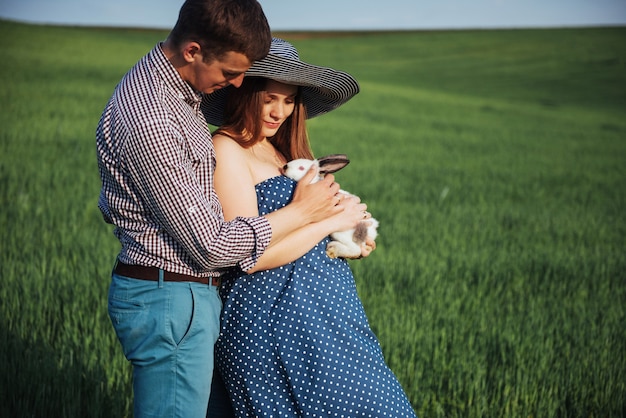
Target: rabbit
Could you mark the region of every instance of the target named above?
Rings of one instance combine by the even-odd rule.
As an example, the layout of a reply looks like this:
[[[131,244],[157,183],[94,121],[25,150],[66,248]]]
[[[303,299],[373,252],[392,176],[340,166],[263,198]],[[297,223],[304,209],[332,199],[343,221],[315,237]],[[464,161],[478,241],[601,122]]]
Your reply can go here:
[[[327,244],[326,253],[330,258],[344,258],[355,259],[361,257],[361,246],[365,243],[367,238],[375,240],[377,236],[378,221],[373,218],[359,222],[356,228],[344,231],[338,231],[331,234],[330,236],[332,240]],[[308,171],[313,164],[317,164],[319,168],[319,176],[313,179],[312,183],[319,181],[326,174],[335,172],[346,166],[350,162],[345,154],[332,154],[315,160],[303,159],[297,159],[289,162],[284,166],[282,171],[284,175],[294,180],[299,181]],[[350,196],[352,194],[340,189],[340,193]]]

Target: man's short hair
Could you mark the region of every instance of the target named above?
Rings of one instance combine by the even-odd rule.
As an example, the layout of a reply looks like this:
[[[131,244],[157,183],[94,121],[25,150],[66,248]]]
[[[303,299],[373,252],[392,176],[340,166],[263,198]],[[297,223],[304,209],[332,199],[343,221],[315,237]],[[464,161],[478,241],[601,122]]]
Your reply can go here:
[[[204,60],[208,62],[221,58],[227,52],[233,52],[242,53],[252,62],[262,59],[267,55],[271,41],[271,32],[266,18],[261,6],[257,0],[186,0],[180,10],[178,19],[168,38],[174,46],[179,47],[185,42],[194,41],[201,45]]]

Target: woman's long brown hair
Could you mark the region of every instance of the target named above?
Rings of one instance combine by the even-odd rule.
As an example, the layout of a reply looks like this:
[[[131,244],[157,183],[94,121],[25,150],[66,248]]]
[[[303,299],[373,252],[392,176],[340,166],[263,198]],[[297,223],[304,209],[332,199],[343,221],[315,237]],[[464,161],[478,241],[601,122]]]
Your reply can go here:
[[[248,148],[260,141],[262,126],[261,115],[264,102],[264,93],[268,79],[257,77],[245,77],[241,86],[230,90],[224,109],[224,123],[216,130],[214,134],[222,134],[230,137],[243,147]],[[306,130],[306,109],[302,103],[300,89],[296,96],[294,110],[292,114],[281,126],[275,135],[268,139],[285,157],[288,161],[293,159],[302,158],[312,159],[313,155]]]

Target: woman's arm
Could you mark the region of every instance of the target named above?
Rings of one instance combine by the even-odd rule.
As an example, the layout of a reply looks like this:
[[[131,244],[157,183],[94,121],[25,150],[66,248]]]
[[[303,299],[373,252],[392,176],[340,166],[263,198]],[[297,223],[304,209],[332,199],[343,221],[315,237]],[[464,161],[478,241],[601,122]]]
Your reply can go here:
[[[258,212],[254,180],[247,161],[247,151],[230,138],[222,135],[216,135],[213,139],[217,159],[214,186],[223,208],[225,219],[230,220],[238,216],[247,217],[259,216]],[[335,196],[339,190],[339,185],[333,181],[334,177],[330,175],[322,181],[313,184],[309,184],[316,172],[312,170],[302,180],[296,188],[292,202],[285,207],[264,216],[270,223],[272,230],[272,241],[276,242],[292,232],[308,224],[321,221],[344,210],[344,206],[336,205]]]
[[[214,187],[222,208],[225,220],[230,221],[237,217],[258,217],[259,215],[254,181],[248,166],[246,153],[245,149],[229,138],[218,134],[212,139],[216,153],[216,167],[214,179]]]
[[[292,262],[304,255],[330,233],[322,225],[316,224],[310,224],[293,232],[282,240],[274,244],[269,246],[251,269],[246,272],[248,273],[275,268]]]
[[[339,214],[320,222],[310,224],[293,232],[283,239],[275,243],[271,243],[257,262],[247,273],[252,273],[257,271],[270,269],[278,267],[294,261],[304,255],[324,238],[333,232],[341,229],[341,224],[346,222],[340,217],[350,217],[345,210],[343,213]]]
[[[355,199],[345,199],[334,208],[333,213],[316,222],[304,221],[298,207],[293,203],[266,216],[270,220],[273,230],[272,238],[268,247],[257,263],[249,272],[273,268],[295,260],[307,252],[322,239],[334,231],[352,228],[361,218],[366,206]],[[215,189],[223,208],[225,219],[230,220],[238,216],[249,217],[259,216],[254,181],[247,163],[245,150],[228,137],[218,135],[213,139],[217,156],[217,164],[215,176]],[[282,226],[282,232],[278,234],[273,233],[275,225]],[[308,183],[299,184],[298,189],[307,186],[311,176],[302,179]],[[299,199],[305,203],[308,195],[302,194]]]

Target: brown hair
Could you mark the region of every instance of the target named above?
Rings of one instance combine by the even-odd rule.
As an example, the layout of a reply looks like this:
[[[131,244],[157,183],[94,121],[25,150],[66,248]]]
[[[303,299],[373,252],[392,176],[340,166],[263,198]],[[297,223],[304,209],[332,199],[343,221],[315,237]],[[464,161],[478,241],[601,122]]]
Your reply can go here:
[[[197,42],[202,48],[204,61],[209,62],[220,58],[226,53],[231,51],[244,54],[251,62],[264,58],[268,53],[271,41],[271,32],[268,23],[261,6],[257,0],[186,0],[180,10],[178,19],[168,38],[177,48],[187,41]]]
[[[267,78],[253,77],[245,77],[241,87],[230,89],[224,109],[224,122],[215,133],[229,136],[244,148],[249,148],[261,140],[262,124],[260,120],[264,101],[264,94],[267,82]],[[301,100],[300,89],[296,95],[294,110],[281,126],[274,136],[268,139],[285,157],[288,161],[293,159],[302,158],[312,159],[313,155],[306,130],[306,109]]]

